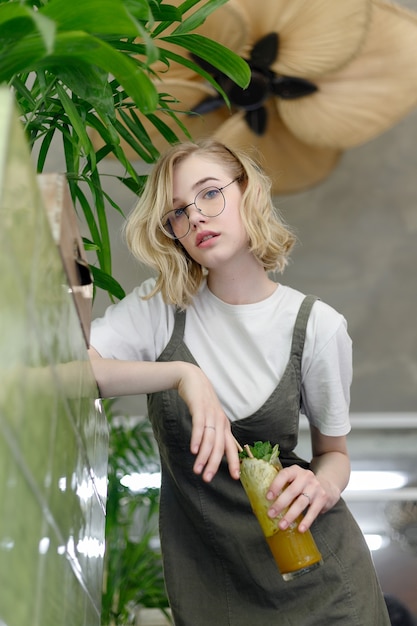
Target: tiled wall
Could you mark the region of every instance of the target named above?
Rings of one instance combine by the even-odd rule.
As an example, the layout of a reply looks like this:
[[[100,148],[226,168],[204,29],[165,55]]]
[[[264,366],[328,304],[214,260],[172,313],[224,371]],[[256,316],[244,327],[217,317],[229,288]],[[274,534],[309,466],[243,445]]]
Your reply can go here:
[[[108,433],[106,420],[95,400],[96,390],[88,360],[85,342],[60,260],[40,198],[29,153],[10,93],[0,89],[0,459],[0,626],[98,626],[100,622],[100,606],[103,564]]]

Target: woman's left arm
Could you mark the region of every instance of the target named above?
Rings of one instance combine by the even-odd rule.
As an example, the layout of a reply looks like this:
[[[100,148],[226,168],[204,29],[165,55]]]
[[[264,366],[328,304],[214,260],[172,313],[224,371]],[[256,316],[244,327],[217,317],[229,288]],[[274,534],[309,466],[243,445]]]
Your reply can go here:
[[[345,436],[334,437],[323,435],[316,427],[310,426],[313,455],[309,470],[304,469],[297,465],[290,466],[280,471],[272,484],[267,496],[271,503],[269,515],[276,518],[287,506],[288,510],[279,525],[281,529],[285,529],[304,511],[306,512],[299,526],[300,533],[306,531],[311,525],[316,517],[332,508],[340,498],[341,493],[348,484],[350,473],[350,463]]]

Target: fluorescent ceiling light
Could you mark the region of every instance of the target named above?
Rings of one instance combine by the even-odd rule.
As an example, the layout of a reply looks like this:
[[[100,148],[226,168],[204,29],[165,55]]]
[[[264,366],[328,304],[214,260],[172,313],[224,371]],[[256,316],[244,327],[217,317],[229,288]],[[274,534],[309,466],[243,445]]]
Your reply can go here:
[[[389,471],[352,471],[349,483],[345,491],[366,491],[401,489],[407,482],[407,476],[401,472]],[[120,481],[122,485],[127,487],[133,492],[139,493],[151,488],[160,488],[161,482],[161,476],[160,472],[148,473],[134,473],[125,475]]]
[[[401,489],[407,482],[407,476],[401,472],[391,471],[352,471],[349,483],[345,491],[366,491]]]
[[[365,539],[369,549],[372,551],[377,551],[388,546],[390,542],[389,538],[386,536],[378,534],[364,534]]]

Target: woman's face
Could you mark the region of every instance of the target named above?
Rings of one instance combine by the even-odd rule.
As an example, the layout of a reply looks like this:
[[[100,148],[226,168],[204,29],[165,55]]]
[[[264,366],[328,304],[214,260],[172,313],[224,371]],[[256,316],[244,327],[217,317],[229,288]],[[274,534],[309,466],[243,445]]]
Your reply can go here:
[[[224,166],[207,157],[194,154],[187,157],[175,166],[173,178],[173,210],[188,206],[186,212],[189,217],[190,229],[187,235],[180,239],[181,244],[187,252],[196,262],[210,270],[221,268],[224,264],[233,262],[243,255],[248,255],[248,237],[241,219],[240,210],[242,195],[240,187],[237,181],[233,182],[233,177]],[[207,216],[197,209],[194,203],[197,194],[208,187],[226,188],[222,190],[225,200],[225,208],[220,214],[213,217]],[[208,198],[219,195],[214,191],[208,193]],[[197,203],[204,208],[206,200]],[[213,212],[208,208],[207,213]]]

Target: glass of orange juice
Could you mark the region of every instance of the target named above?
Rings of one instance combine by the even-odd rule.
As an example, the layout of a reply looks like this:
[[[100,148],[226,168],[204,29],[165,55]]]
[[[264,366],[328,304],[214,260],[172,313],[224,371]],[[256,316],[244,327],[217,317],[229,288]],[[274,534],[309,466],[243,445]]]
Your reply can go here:
[[[267,513],[272,503],[266,499],[266,494],[276,474],[282,467],[276,458],[273,464],[261,459],[253,458],[243,458],[241,462],[241,481],[250,502],[253,511],[258,520],[277,565],[284,580],[289,581],[299,576],[312,571],[322,564],[323,560],[310,530],[302,533],[297,530],[302,518],[302,514],[285,530],[281,530],[278,525],[286,511],[283,511],[277,518],[270,518]]]

